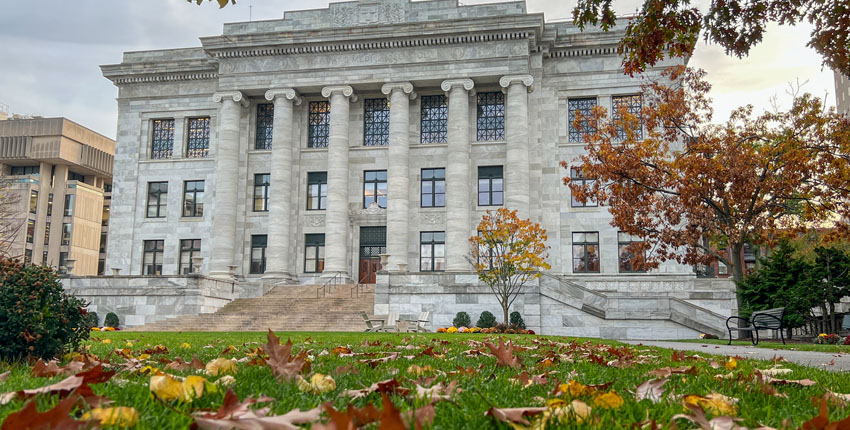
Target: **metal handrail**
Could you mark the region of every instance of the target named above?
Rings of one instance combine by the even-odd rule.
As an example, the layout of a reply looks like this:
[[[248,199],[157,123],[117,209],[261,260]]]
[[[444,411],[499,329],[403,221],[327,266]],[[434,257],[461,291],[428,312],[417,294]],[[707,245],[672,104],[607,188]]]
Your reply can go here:
[[[321,292],[323,297],[328,293],[330,289],[332,283],[335,287],[338,284],[342,277],[342,273],[337,272],[334,276],[327,280],[322,286],[317,289],[317,299],[319,299],[319,293]]]
[[[360,278],[357,283],[351,290],[351,298],[358,297],[360,296],[361,289],[364,284],[363,285],[363,280],[367,278],[369,275],[367,274]]]

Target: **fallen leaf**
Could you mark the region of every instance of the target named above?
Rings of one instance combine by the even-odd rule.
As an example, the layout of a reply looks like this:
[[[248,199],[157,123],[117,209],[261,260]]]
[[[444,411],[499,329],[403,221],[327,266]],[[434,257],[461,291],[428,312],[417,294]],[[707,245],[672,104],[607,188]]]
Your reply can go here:
[[[540,415],[549,408],[543,407],[526,407],[524,408],[490,408],[485,414],[486,416],[490,416],[498,421],[511,424],[531,425],[531,422],[526,419],[528,417],[534,417]]]
[[[273,416],[268,415],[269,407],[252,410],[250,406],[257,402],[274,400],[267,398],[263,398],[256,400],[250,397],[246,398],[244,402],[239,402],[238,398],[232,390],[228,390],[221,408],[215,412],[197,412],[192,415],[198,428],[204,430],[220,430],[224,429],[255,430],[259,429],[270,430],[300,430],[299,424],[308,424],[317,423],[320,417],[322,408],[315,408],[307,411],[293,410],[283,415]]]
[[[671,422],[671,428],[677,428],[674,423],[678,419],[684,419],[696,424],[703,430],[748,430],[744,427],[738,426],[733,418],[729,416],[722,416],[716,417],[709,421],[706,417],[705,413],[701,407],[695,404],[685,403],[685,407],[689,409],[692,414],[679,414],[672,417]]]
[[[728,361],[724,364],[724,367],[728,370],[732,370],[736,369],[738,365],[737,360],[735,357],[729,357]]]
[[[801,428],[805,430],[846,430],[850,429],[850,417],[834,422],[830,422],[828,410],[828,396],[824,395],[820,400],[819,409],[819,414],[807,421],[803,422]]]
[[[462,391],[459,387],[457,389],[458,381],[455,380],[450,382],[448,386],[444,386],[441,382],[431,387],[427,388],[417,385],[416,388],[416,397],[426,399],[432,402],[443,400],[450,400],[458,393]]]
[[[615,391],[612,391],[604,393],[600,393],[593,397],[593,402],[594,407],[598,407],[604,409],[619,409],[623,405],[624,401],[622,397]]]
[[[132,427],[136,425],[139,419],[139,414],[133,407],[114,407],[110,408],[95,408],[81,416],[82,420],[95,420],[104,425],[122,427]]]
[[[683,399],[684,403],[698,406],[702,409],[710,412],[714,415],[737,415],[737,410],[734,404],[738,400],[718,393],[712,393],[706,396],[692,395],[685,395]]]
[[[782,375],[792,373],[792,369],[789,369],[775,366],[768,369],[762,369],[758,370],[761,374],[773,377]]]
[[[341,393],[342,396],[352,397],[353,399],[364,397],[372,393],[381,393],[407,395],[411,390],[402,387],[400,383],[395,379],[387,379],[389,380],[380,381],[372,384],[370,387],[358,390],[346,390]]]
[[[493,355],[497,358],[497,366],[506,366],[516,368],[521,367],[522,363],[521,359],[513,354],[515,349],[510,339],[506,345],[501,337],[499,339],[499,345],[495,345],[487,342],[483,344],[488,347]]]
[[[55,407],[45,412],[41,413],[37,411],[36,406],[37,401],[33,400],[26,403],[22,409],[7,416],[3,422],[0,430],[24,430],[59,429],[66,430],[87,429],[92,427],[93,421],[78,421],[73,419],[70,415],[71,409],[79,400],[79,396],[70,396],[60,401]]]
[[[0,374],[0,383],[2,383],[6,381],[9,377],[11,374],[11,372],[9,371],[3,372],[5,373]]]
[[[806,387],[816,385],[817,382],[809,379],[789,380],[773,378],[769,376],[763,375],[764,382],[777,385],[797,385]]]
[[[664,377],[668,377],[673,374],[684,374],[697,375],[697,369],[693,366],[682,366],[677,368],[667,367],[653,370],[647,373],[648,375],[662,378]]]
[[[309,382],[299,375],[297,377],[297,386],[301,391],[310,392],[314,394],[320,394],[335,390],[336,386],[334,379],[329,375],[324,375],[320,373],[316,373],[310,378]]]
[[[644,399],[648,399],[655,403],[657,403],[661,401],[664,395],[665,391],[664,385],[668,382],[668,378],[661,378],[659,379],[647,380],[635,388],[635,398],[639,401]]]
[[[233,374],[237,373],[236,365],[235,361],[231,359],[223,358],[220,357],[213,360],[206,364],[205,369],[205,373],[209,376],[218,376],[222,374]]]
[[[279,381],[283,380],[290,381],[303,371],[305,370],[306,356],[304,352],[294,356],[291,355],[292,343],[289,339],[285,345],[280,345],[280,340],[269,328],[268,337],[268,343],[264,345],[264,349],[270,357],[265,361]]]

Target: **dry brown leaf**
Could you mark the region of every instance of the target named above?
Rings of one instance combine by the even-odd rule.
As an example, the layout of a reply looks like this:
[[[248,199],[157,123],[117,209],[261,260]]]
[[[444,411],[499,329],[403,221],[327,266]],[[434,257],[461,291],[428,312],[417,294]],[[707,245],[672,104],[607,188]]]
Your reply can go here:
[[[671,429],[678,429],[675,423],[677,419],[684,419],[696,424],[703,430],[747,430],[746,427],[739,426],[733,418],[729,416],[720,416],[716,417],[711,420],[707,420],[705,413],[701,407],[697,405],[685,402],[684,406],[690,410],[693,414],[679,414],[672,417],[671,422]]]
[[[766,375],[761,375],[765,383],[773,384],[778,385],[797,385],[805,387],[810,386],[816,385],[817,382],[809,379],[791,380],[779,379],[770,377]]]
[[[5,373],[0,374],[0,383],[2,383],[4,382],[10,377],[11,373],[10,371],[3,372]]]
[[[682,366],[677,368],[667,367],[653,370],[647,373],[648,375],[657,377],[661,378],[668,377],[673,374],[684,374],[697,375],[697,369],[693,366]]]
[[[484,414],[492,417],[498,421],[510,424],[519,424],[528,426],[532,424],[525,418],[534,417],[541,414],[549,408],[544,407],[526,407],[522,408],[491,408]]]
[[[385,393],[392,394],[407,395],[410,391],[409,389],[402,387],[400,383],[395,379],[389,379],[387,380],[381,381],[374,383],[369,387],[358,390],[346,390],[341,393],[342,396],[347,397],[351,397],[354,399],[364,397],[372,393]]]
[[[441,382],[431,387],[427,388],[417,385],[416,388],[416,397],[428,399],[432,402],[444,400],[450,400],[458,393],[462,391],[459,387],[457,389],[458,381],[455,380],[450,382],[448,386],[444,386]]]
[[[488,347],[492,353],[497,359],[497,365],[518,368],[522,366],[522,360],[518,357],[514,355],[514,352],[520,350],[520,348],[513,345],[511,340],[504,344],[502,338],[499,338],[499,345],[495,345],[487,342],[483,344]]]
[[[64,430],[91,429],[95,428],[96,421],[77,421],[70,416],[71,409],[79,399],[77,396],[69,396],[61,401],[53,408],[43,413],[39,413],[36,408],[37,401],[33,400],[26,403],[22,409],[16,412],[9,414],[5,419],[0,430],[13,430],[30,429],[34,430],[43,429],[60,429]]]
[[[290,381],[305,370],[306,366],[306,354],[303,352],[293,356],[291,354],[293,344],[289,339],[285,345],[280,345],[280,339],[269,329],[267,337],[268,343],[264,346],[264,350],[268,353],[269,357],[265,362],[271,369],[276,378],[280,381]]]
[[[665,391],[664,385],[668,382],[668,378],[659,378],[661,379],[648,380],[639,385],[635,390],[635,398],[639,401],[644,399],[648,399],[655,403],[661,401],[664,395]]]
[[[293,410],[283,415],[269,416],[267,407],[253,410],[249,406],[257,402],[274,400],[266,398],[257,400],[246,398],[244,402],[240,402],[232,390],[228,390],[221,408],[215,412],[200,412],[193,414],[196,427],[203,430],[220,430],[224,429],[253,430],[259,429],[268,430],[298,430],[302,428],[298,424],[311,424],[319,421],[322,409],[316,408],[307,411]]]
[[[811,419],[806,421],[802,424],[801,428],[805,430],[850,430],[850,417],[834,422],[830,422],[828,410],[828,396],[824,395],[820,400],[819,407],[819,414]]]

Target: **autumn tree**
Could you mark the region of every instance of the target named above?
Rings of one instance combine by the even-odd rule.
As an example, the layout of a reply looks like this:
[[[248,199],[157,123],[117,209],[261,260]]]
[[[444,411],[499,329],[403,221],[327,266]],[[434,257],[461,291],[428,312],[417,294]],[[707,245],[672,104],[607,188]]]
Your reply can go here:
[[[223,8],[229,4],[236,4],[236,0],[216,0],[220,7],[221,8]],[[205,1],[203,0],[187,0],[187,2],[192,3],[197,3],[195,4],[200,5]],[[208,0],[211,1],[213,0]]]
[[[550,269],[550,265],[546,262],[549,247],[545,244],[547,237],[546,231],[538,223],[534,223],[527,219],[520,219],[517,215],[517,211],[500,208],[494,213],[488,210],[479,223],[477,229],[479,234],[470,238],[470,259],[481,281],[485,282],[496,296],[503,310],[503,320],[506,324],[509,320],[509,309],[518,295],[529,280],[540,277],[539,269]]]
[[[850,4],[843,1],[819,0],[757,0],[753,1],[737,0],[712,0],[707,10],[701,10],[693,5],[690,0],[644,0],[640,8],[628,18],[623,39],[619,42],[618,51],[623,57],[623,66],[629,75],[640,72],[655,64],[667,55],[679,57],[690,57],[701,32],[705,41],[721,45],[729,54],[741,57],[747,55],[752,47],[761,41],[768,24],[794,25],[800,22],[809,22],[813,27],[807,46],[811,47],[823,57],[823,64],[850,77]],[[617,24],[612,0],[578,0],[573,12],[574,23],[582,29],[589,25],[599,26],[607,32]]]
[[[574,197],[579,201],[594,199],[607,206],[613,217],[611,224],[623,232],[644,238],[630,245],[635,268],[654,268],[667,259],[685,264],[706,264],[718,260],[730,267],[735,281],[740,282],[744,275],[741,259],[744,244],[769,245],[784,235],[791,236],[815,226],[831,226],[836,234],[846,234],[850,211],[846,197],[849,190],[850,119],[826,109],[820,100],[808,94],[795,98],[790,109],[754,116],[750,105],[735,110],[724,124],[711,124],[712,110],[707,95],[711,87],[704,81],[704,72],[677,67],[666,70],[662,78],[644,84],[640,116],[621,110],[610,118],[602,107],[594,108],[590,118],[578,117],[573,125],[595,124],[595,132],[586,133],[586,154],[561,166],[578,168],[585,177],[597,179],[583,184],[569,184]]]

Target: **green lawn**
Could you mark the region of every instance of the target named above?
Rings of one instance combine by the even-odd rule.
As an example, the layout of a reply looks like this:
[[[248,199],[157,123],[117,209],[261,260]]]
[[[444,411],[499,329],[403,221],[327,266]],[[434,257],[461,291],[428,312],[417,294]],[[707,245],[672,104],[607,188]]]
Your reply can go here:
[[[248,396],[270,396],[271,414],[283,414],[297,408],[307,410],[328,402],[339,411],[351,404],[360,408],[372,403],[381,408],[381,394],[375,393],[353,400],[341,395],[343,390],[364,388],[375,382],[395,378],[406,388],[457,380],[460,391],[449,401],[436,402],[432,428],[440,429],[512,428],[484,414],[491,408],[546,406],[547,399],[583,400],[593,409],[581,424],[570,414],[552,428],[624,429],[649,417],[666,428],[674,415],[685,413],[682,396],[693,394],[705,396],[716,392],[737,400],[733,411],[745,427],[771,426],[779,428],[784,419],[797,426],[819,414],[811,399],[827,392],[850,393],[850,375],[781,363],[793,372],[775,377],[787,380],[810,379],[817,382],[813,386],[775,385],[783,397],[768,395],[753,379],[753,370],[770,368],[775,363],[738,358],[736,368],[727,368],[723,357],[714,362],[692,358],[671,362],[671,350],[581,339],[528,336],[501,336],[529,349],[515,354],[522,359],[522,368],[498,366],[495,356],[466,354],[470,350],[489,352],[488,348],[472,341],[499,343],[496,335],[317,333],[276,333],[284,343],[288,337],[294,344],[293,352],[307,350],[313,362],[308,377],[316,372],[332,376],[337,388],[319,395],[299,390],[295,382],[277,382],[269,366],[247,364],[246,355],[266,341],[266,333],[161,333],[117,332],[92,334],[90,351],[120,370],[109,382],[93,385],[94,393],[111,399],[115,406],[132,406],[140,415],[136,429],[186,429],[194,422],[190,414],[200,408],[219,409],[225,396],[224,390],[206,394],[190,403],[164,402],[153,398],[149,388],[151,375],[121,370],[126,360],[112,351],[126,347],[134,358],[157,345],[164,345],[170,352],[145,357],[145,364],[161,369],[176,356],[189,361],[194,353],[205,362],[218,358],[229,345],[235,347],[223,357],[240,359],[232,388],[240,400]],[[665,367],[695,366],[695,374],[672,374],[666,384],[664,396],[657,404],[648,399],[638,401],[632,394],[640,384],[650,379],[649,371]],[[0,386],[0,393],[35,388],[60,381],[65,377],[37,378],[30,375],[31,366],[0,364],[0,373],[10,370],[12,375]],[[586,385],[612,383],[594,393],[553,394],[554,389],[569,379]],[[397,408],[404,411],[425,407],[430,400],[395,394],[390,397]],[[547,383],[523,387],[510,380],[523,371],[535,376],[548,371]],[[27,401],[16,399],[0,408],[0,420],[21,409]],[[40,395],[35,398],[41,412],[59,403],[59,396]],[[609,403],[609,410],[602,406],[598,395],[613,391],[624,400],[623,404]],[[850,410],[831,405],[830,416],[833,420],[850,415]],[[375,355],[339,356],[330,351],[344,345],[356,354],[371,353]],[[390,351],[399,352],[400,357],[371,365],[360,361],[386,357]],[[204,372],[168,370],[170,375],[185,376]],[[683,420],[677,421],[681,429],[698,427]],[[418,354],[430,346],[438,356]],[[417,375],[413,365],[427,370]],[[458,367],[474,369],[457,374]],[[716,379],[719,375],[728,375],[728,379]],[[707,406],[709,418],[715,416]],[[218,377],[206,376],[212,382]]]
[[[850,353],[850,345],[835,345],[807,343],[788,342],[784,345],[778,340],[772,340],[768,341],[760,341],[756,348],[783,350],[810,351],[836,353]],[[687,342],[705,344],[727,345],[728,340],[720,339],[699,339],[697,340],[684,340]],[[750,341],[741,341],[733,340],[732,345],[739,346],[753,346]]]

